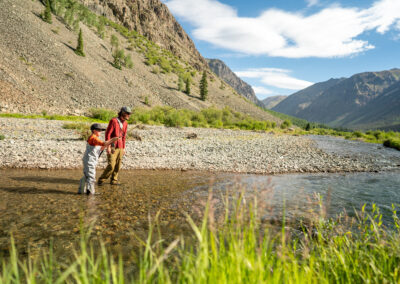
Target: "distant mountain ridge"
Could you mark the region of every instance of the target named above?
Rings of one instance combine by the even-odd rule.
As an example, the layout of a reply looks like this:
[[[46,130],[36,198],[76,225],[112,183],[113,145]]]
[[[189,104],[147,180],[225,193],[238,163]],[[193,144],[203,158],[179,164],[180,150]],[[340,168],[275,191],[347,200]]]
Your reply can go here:
[[[222,60],[216,59],[206,59],[211,70],[219,77],[234,89],[240,94],[252,102],[260,106],[263,106],[262,102],[257,98],[254,91],[251,86],[238,77]]]
[[[377,72],[366,72],[353,75],[349,78],[333,79],[313,85],[290,96],[273,108],[273,110],[315,122],[327,124],[333,127],[343,127],[353,129],[385,128],[390,129],[400,123],[400,107],[395,107],[400,105],[400,69],[390,69],[392,70]]]
[[[264,107],[268,109],[272,109],[274,107],[282,101],[287,98],[287,96],[279,95],[278,96],[274,96],[268,97],[265,99],[261,101],[263,103]]]

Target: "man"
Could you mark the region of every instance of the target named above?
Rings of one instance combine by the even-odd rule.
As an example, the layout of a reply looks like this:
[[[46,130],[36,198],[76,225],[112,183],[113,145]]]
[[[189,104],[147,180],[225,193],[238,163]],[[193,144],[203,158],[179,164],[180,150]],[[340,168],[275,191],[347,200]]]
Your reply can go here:
[[[129,118],[132,111],[130,107],[123,106],[121,109],[117,117],[111,119],[108,125],[105,135],[105,140],[107,141],[115,137],[122,137],[114,143],[107,147],[107,160],[108,164],[98,181],[98,186],[102,185],[111,175],[111,185],[121,185],[118,181],[118,174],[122,164],[122,159],[125,152],[125,146],[127,130],[127,121]]]

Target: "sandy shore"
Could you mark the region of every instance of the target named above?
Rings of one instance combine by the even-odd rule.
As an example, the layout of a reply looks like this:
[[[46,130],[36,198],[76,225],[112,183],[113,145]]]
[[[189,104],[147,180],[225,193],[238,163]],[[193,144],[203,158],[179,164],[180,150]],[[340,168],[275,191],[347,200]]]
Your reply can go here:
[[[267,174],[305,172],[338,172],[371,171],[380,170],[380,166],[360,157],[341,157],[333,154],[329,154],[316,147],[316,143],[306,137],[283,135],[262,132],[191,128],[170,128],[159,126],[146,126],[144,130],[134,129],[131,125],[128,131],[133,131],[142,138],[142,141],[131,140],[127,142],[127,149],[122,168],[129,169],[165,169],[219,171],[247,173],[263,173]],[[0,141],[0,168],[29,168],[52,169],[68,169],[81,167],[81,160],[85,147],[85,141],[79,140],[79,135],[73,130],[66,130],[61,127],[67,122],[30,119],[0,118],[0,133],[7,138]],[[104,168],[106,164],[106,155],[103,154],[97,168]],[[197,139],[186,139],[188,133],[197,133]]]

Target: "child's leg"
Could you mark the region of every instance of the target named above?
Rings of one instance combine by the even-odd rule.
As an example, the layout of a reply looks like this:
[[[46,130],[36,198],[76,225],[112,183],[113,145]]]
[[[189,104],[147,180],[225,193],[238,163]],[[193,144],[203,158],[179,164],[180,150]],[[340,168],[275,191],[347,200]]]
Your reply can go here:
[[[81,194],[86,192],[86,179],[85,175],[81,178],[79,187],[78,192],[78,194]]]
[[[88,194],[90,193],[94,194],[95,192],[95,188],[96,172],[96,168],[89,165],[86,177],[87,188]]]

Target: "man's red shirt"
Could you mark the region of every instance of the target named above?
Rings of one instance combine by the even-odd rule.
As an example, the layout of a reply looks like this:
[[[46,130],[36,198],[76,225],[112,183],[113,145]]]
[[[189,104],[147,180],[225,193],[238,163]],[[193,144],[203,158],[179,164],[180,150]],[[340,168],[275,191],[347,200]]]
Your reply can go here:
[[[120,148],[125,149],[125,145],[127,129],[127,120],[122,123],[123,126],[121,131],[121,128],[117,118],[112,118],[109,123],[107,129],[105,133],[105,140],[107,141],[115,137],[122,137],[122,139],[118,139],[115,143],[114,141],[115,148]]]

